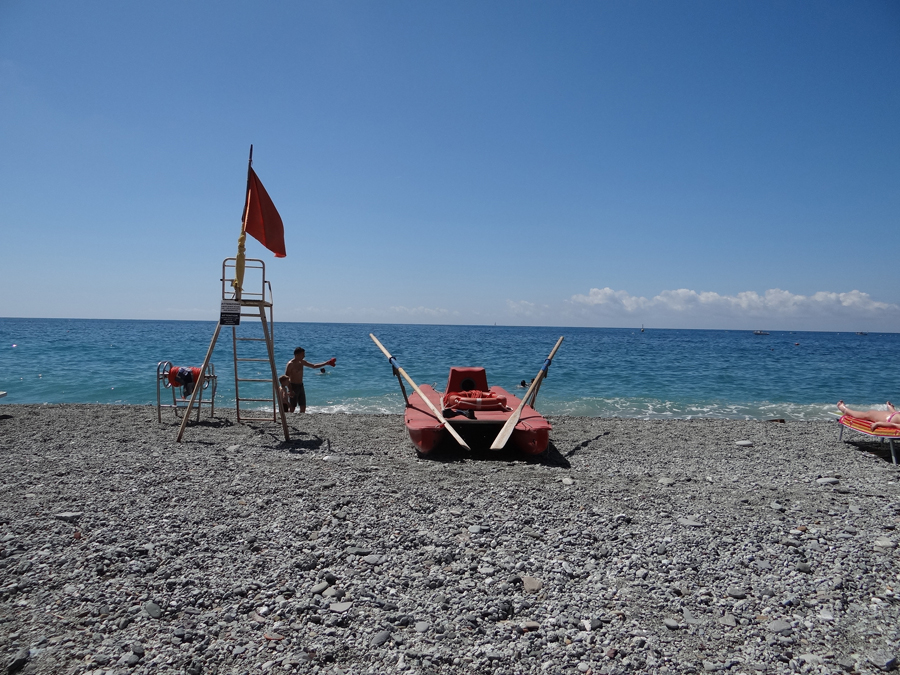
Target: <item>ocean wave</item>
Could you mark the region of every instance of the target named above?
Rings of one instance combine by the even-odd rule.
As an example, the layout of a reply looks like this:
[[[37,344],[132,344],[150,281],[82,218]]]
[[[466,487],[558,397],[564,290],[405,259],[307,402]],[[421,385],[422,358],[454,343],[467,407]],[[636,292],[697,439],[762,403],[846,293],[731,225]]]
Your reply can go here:
[[[834,418],[835,407],[833,403],[827,404],[823,403],[803,404],[784,402],[767,402],[675,401],[651,398],[637,398],[617,397],[613,398],[581,398],[565,401],[546,400],[539,406],[542,413],[552,415],[601,417],[619,417],[641,419],[692,419],[696,418],[749,420],[782,419],[797,421],[829,420]]]
[[[662,399],[617,397],[611,398],[597,398],[584,397],[572,400],[556,400],[546,399],[538,405],[539,412],[546,415],[586,417],[615,417],[647,420],[668,419],[720,419],[753,420],[780,419],[795,421],[817,421],[834,419],[836,410],[833,403],[802,404],[781,402],[748,402],[744,403],[726,402],[672,401]],[[309,406],[306,412],[326,414],[402,414],[404,409],[403,398],[398,395],[385,395],[374,397],[356,397],[338,401],[329,401],[325,404]],[[258,408],[271,412],[271,406]]]

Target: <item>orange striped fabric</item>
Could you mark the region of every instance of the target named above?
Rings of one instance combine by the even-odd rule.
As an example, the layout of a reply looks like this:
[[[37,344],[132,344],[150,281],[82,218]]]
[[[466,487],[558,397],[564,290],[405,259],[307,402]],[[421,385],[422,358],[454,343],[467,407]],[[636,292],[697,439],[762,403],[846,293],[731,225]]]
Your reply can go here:
[[[872,431],[871,426],[872,422],[847,415],[843,415],[838,421],[841,425],[867,435],[875,437],[900,439],[900,430],[889,428],[880,427]]]

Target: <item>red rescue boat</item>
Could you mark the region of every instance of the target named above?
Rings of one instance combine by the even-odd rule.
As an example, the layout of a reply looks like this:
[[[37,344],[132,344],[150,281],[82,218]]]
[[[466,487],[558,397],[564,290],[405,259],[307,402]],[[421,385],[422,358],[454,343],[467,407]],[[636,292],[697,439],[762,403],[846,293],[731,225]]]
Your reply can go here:
[[[496,437],[506,422],[521,403],[521,399],[498,386],[488,387],[485,369],[478,367],[451,367],[444,394],[427,385],[419,386],[421,394],[429,399],[442,413],[447,422],[474,448],[487,448]],[[410,437],[420,454],[427,455],[446,441],[450,441],[448,432],[424,402],[419,394],[414,392],[410,396],[404,419]],[[543,453],[548,447],[551,424],[530,405],[525,405],[507,444],[525,454],[536,455]]]
[[[427,455],[452,437],[456,444],[467,449],[478,448],[502,449],[509,446],[529,455],[539,455],[548,449],[551,424],[533,407],[541,384],[563,339],[559,339],[521,399],[498,386],[489,387],[484,367],[452,367],[443,393],[428,385],[418,386],[374,335],[370,334],[371,338],[388,359],[399,382],[406,402],[404,421],[410,436],[420,455]],[[412,387],[415,392],[408,396],[403,383],[404,378]]]

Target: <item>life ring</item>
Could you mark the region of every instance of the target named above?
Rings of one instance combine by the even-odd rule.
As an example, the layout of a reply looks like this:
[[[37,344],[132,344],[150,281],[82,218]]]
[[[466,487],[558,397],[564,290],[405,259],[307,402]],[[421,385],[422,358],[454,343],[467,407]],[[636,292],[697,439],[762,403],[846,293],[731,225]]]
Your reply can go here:
[[[483,392],[476,390],[469,390],[460,392],[449,392],[444,396],[443,405],[445,409],[470,410],[505,410],[507,401],[506,397],[492,392]]]

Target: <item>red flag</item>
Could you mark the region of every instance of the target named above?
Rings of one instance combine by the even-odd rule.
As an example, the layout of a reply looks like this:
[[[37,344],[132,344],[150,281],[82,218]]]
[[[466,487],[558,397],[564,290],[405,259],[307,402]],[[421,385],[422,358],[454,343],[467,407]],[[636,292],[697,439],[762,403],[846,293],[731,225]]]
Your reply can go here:
[[[251,167],[249,173],[249,182],[248,202],[245,231],[255,238],[278,257],[285,257],[284,229],[282,220],[275,206],[255,172]]]

